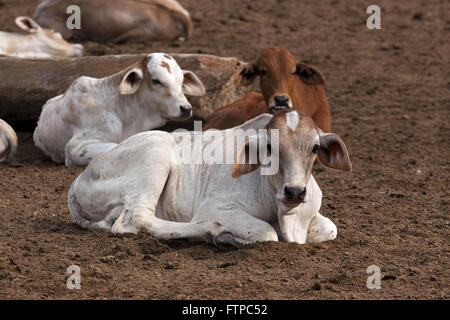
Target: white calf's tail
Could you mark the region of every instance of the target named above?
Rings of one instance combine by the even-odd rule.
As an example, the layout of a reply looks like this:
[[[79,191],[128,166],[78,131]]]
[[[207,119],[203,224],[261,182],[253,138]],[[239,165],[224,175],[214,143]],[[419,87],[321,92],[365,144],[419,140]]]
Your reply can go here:
[[[5,162],[7,163],[13,160],[17,151],[18,143],[18,139],[16,134],[12,127],[4,121],[0,119],[0,162]]]

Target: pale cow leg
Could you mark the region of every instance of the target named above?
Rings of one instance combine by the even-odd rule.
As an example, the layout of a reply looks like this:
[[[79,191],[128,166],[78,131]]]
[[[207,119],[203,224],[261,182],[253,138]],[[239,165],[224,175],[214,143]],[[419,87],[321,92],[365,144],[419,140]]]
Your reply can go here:
[[[311,243],[315,243],[322,242],[335,239],[337,235],[337,228],[333,222],[330,219],[323,216],[318,212],[312,219],[309,225],[307,237],[307,242]]]
[[[268,223],[249,214],[243,211],[223,212],[211,208],[208,212],[197,214],[192,221],[199,221],[206,219],[217,221],[229,231],[235,237],[237,241],[244,244],[248,243],[268,241],[278,241],[277,231]]]
[[[153,235],[158,239],[163,240],[182,239],[199,240],[214,244],[219,247],[227,243],[222,243],[222,239],[229,233],[228,229],[223,226],[219,223],[215,221],[200,222],[196,223],[190,222],[176,222],[164,220],[156,217],[152,211],[147,208],[140,208],[134,211],[131,223],[134,226],[138,229],[142,228]]]

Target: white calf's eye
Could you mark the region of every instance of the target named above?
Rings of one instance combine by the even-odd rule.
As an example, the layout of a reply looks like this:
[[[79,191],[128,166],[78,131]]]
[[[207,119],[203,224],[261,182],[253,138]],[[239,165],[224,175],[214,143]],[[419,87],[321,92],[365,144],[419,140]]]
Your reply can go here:
[[[161,82],[157,79],[152,79],[152,83],[156,85],[161,85]]]
[[[318,153],[320,146],[317,144],[313,146],[312,153]]]

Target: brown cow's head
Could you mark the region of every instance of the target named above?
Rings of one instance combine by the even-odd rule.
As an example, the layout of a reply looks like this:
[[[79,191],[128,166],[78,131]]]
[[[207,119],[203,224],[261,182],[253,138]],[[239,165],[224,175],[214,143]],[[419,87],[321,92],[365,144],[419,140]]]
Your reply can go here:
[[[279,47],[274,47],[265,50],[260,56],[255,63],[249,64],[243,66],[237,80],[237,85],[250,85],[259,75],[260,79],[261,91],[267,104],[271,110],[275,112],[285,109],[292,108],[292,93],[295,87],[303,84],[308,85],[324,85],[324,78],[320,71],[315,67],[297,61],[286,49]]]

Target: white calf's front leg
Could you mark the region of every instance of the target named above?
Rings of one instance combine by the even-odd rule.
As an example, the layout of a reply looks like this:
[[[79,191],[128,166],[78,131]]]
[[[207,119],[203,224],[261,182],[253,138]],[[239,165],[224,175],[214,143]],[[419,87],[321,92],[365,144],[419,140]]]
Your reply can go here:
[[[181,239],[198,240],[213,244],[222,249],[226,249],[234,246],[234,239],[225,227],[216,221],[196,222],[176,222],[164,220],[156,217],[153,211],[148,206],[142,206],[142,207],[135,209],[132,215],[130,223],[137,230],[144,229],[158,239],[163,240]]]
[[[323,216],[318,212],[312,219],[309,226],[308,231],[307,238],[307,242],[311,243],[315,243],[322,242],[335,239],[337,235],[337,227],[330,219]]]
[[[112,149],[118,145],[116,143],[108,142],[103,142],[99,140],[92,139],[88,139],[84,140],[80,138],[74,137],[66,144],[65,151],[65,166],[83,166],[88,165],[90,161],[98,155],[108,151]]]

